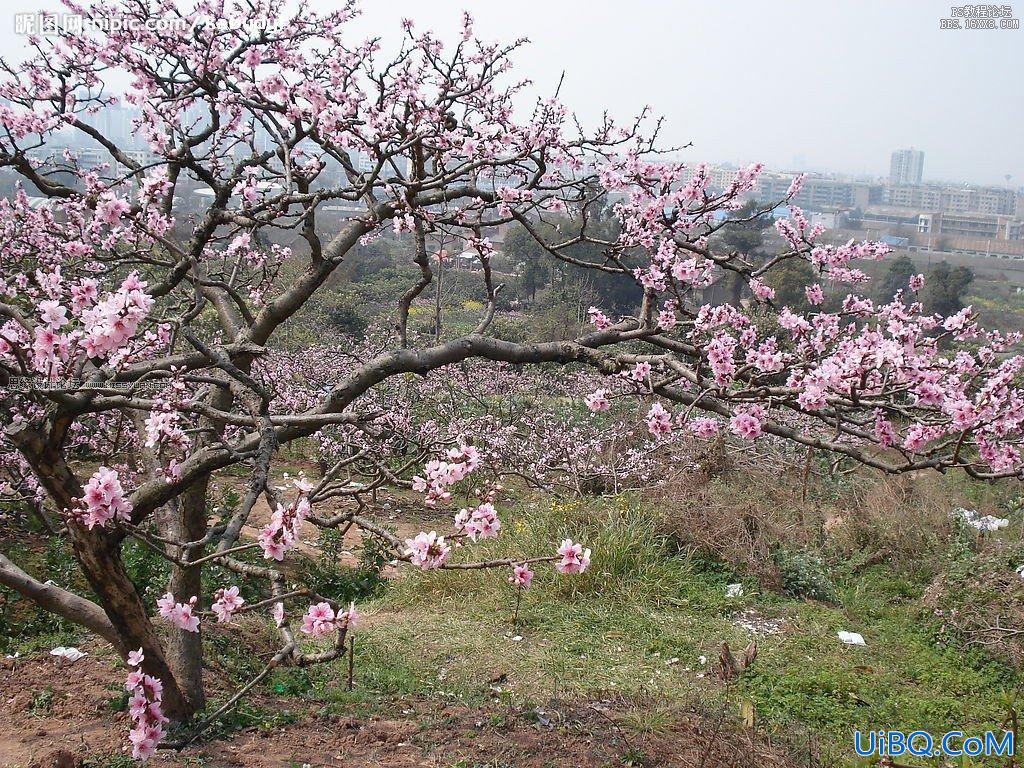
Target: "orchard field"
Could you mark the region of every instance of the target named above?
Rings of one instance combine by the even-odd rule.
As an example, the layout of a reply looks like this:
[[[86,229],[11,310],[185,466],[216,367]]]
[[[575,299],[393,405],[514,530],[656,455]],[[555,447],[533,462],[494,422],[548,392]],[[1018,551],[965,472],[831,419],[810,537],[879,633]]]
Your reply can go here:
[[[855,757],[854,731],[1018,732],[1024,629],[1024,410],[1019,301],[942,262],[922,273],[883,242],[835,237],[794,203],[806,179],[797,173],[779,199],[757,199],[762,164],[745,165],[716,186],[706,165],[663,143],[657,109],[589,122],[515,74],[523,41],[480,40],[468,13],[442,37],[406,19],[388,43],[354,33],[356,4],[318,11],[261,3],[185,5],[144,0],[68,8],[97,22],[28,39],[22,58],[0,66],[0,318],[0,766],[64,768],[137,765],[482,767],[899,765]],[[116,136],[103,116],[130,105],[132,136]],[[957,766],[1018,764],[1006,755],[958,759]]]

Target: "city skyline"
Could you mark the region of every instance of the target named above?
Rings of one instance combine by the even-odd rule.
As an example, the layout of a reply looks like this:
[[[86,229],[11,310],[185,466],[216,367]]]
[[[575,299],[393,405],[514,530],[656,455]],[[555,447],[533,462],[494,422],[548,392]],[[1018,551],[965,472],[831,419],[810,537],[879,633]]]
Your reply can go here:
[[[521,0],[516,6],[460,0],[430,0],[429,26],[448,41],[457,37],[462,9],[469,8],[477,19],[477,31],[487,39],[531,38],[531,44],[516,57],[522,72],[536,83],[530,93],[553,93],[565,73],[559,96],[589,124],[596,122],[605,108],[625,121],[645,105],[666,116],[663,140],[670,145],[694,144],[682,155],[689,160],[741,164],[759,161],[777,169],[885,177],[892,150],[912,146],[928,154],[925,181],[999,185],[1024,185],[1024,143],[1018,138],[1024,121],[1024,100],[1015,97],[1005,74],[1022,71],[1024,52],[1020,30],[941,30],[939,21],[950,14],[949,4],[932,0],[907,4],[886,4],[876,0],[823,4],[794,0],[783,5],[747,2],[718,5],[685,0],[670,7],[648,0],[633,3],[628,14],[611,2]],[[365,3],[356,27],[364,35],[380,35],[386,51],[398,44],[402,17],[424,18],[422,2],[394,0],[388,3]],[[13,23],[0,28],[0,40],[13,60],[27,52],[26,39],[15,34]],[[11,14],[60,9],[56,0],[14,0]],[[332,6],[328,0],[312,0],[320,11]],[[566,45],[566,30],[572,31],[572,45]]]
[[[926,153],[912,146],[907,148],[894,149],[891,153],[887,172],[872,174],[858,174],[834,170],[816,170],[807,168],[766,166],[766,170],[778,173],[806,173],[818,176],[830,176],[839,179],[855,181],[889,181],[893,183],[909,185],[961,185],[981,188],[985,187],[1024,190],[1024,178],[988,184],[972,182],[961,179],[935,179],[922,174]],[[145,150],[144,143],[132,127],[131,122],[139,113],[138,109],[130,105],[118,104],[97,111],[87,120],[110,138],[129,149],[139,151]],[[672,153],[671,158],[685,161],[692,165],[702,162],[712,166],[728,168],[737,168],[744,164],[733,159],[718,161],[689,156],[684,152]],[[63,129],[57,134],[70,140],[69,145],[79,147],[94,146],[78,132]],[[354,151],[354,158],[358,164],[362,165],[368,162],[365,153]]]

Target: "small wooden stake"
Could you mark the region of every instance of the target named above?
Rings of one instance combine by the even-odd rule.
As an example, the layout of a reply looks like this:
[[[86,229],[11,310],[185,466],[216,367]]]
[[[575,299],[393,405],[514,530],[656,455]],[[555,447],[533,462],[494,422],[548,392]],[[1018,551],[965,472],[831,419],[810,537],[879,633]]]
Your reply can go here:
[[[516,600],[513,623],[513,630],[515,634],[518,634],[518,617],[520,608],[522,592],[522,584],[517,585]]]
[[[354,637],[350,637],[349,641],[348,658],[348,667],[347,690],[352,692],[354,683]]]

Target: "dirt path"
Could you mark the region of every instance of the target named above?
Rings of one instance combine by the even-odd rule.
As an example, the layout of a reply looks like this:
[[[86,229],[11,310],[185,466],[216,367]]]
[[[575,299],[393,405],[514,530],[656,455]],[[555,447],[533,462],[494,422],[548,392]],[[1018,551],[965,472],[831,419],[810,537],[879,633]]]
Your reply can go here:
[[[491,707],[471,707],[415,697],[373,699],[367,704],[349,706],[342,715],[316,715],[321,705],[296,699],[268,700],[281,708],[302,713],[296,722],[274,730],[246,729],[179,754],[160,752],[151,766],[205,765],[220,768],[295,768],[303,765],[339,768],[447,768],[454,765],[499,766],[503,768],[539,768],[558,765],[579,768],[619,765],[628,757],[633,765],[720,768],[739,765],[787,768],[792,765],[778,749],[769,747],[746,731],[739,731],[709,717],[685,713],[654,734],[635,734],[620,726],[615,702],[561,704],[539,711],[514,711],[496,704]],[[116,661],[91,655],[70,666],[51,657],[0,662],[0,767],[5,768],[81,768],[84,759],[111,759],[126,752],[127,716],[111,706],[119,698],[124,669]]]

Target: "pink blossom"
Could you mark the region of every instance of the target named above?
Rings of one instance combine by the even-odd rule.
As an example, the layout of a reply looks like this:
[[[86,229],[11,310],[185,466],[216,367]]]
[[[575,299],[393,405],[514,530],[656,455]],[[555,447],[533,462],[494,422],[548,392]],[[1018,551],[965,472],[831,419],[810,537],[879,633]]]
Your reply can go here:
[[[106,195],[102,201],[96,206],[96,215],[98,220],[108,225],[113,226],[119,224],[124,213],[130,211],[130,205],[124,201],[119,199],[112,195]]]
[[[671,431],[672,423],[672,418],[670,413],[659,403],[654,403],[650,409],[646,417],[646,421],[648,429],[651,435],[656,437],[667,434]]]
[[[675,312],[669,309],[660,310],[659,312],[657,320],[660,328],[665,331],[671,331],[676,325],[678,321]]]
[[[561,574],[570,574],[583,573],[590,564],[591,552],[589,548],[584,550],[581,544],[575,543],[570,539],[564,539],[556,552],[562,559],[554,566]]]
[[[160,615],[174,625],[182,630],[195,633],[199,631],[200,618],[193,613],[197,600],[196,596],[191,597],[187,603],[177,603],[172,593],[168,592],[156,602]]]
[[[599,330],[604,330],[612,325],[611,320],[602,312],[596,307],[591,306],[588,311],[588,316],[591,323]]]
[[[496,511],[492,503],[486,502],[473,509],[462,509],[455,519],[455,526],[457,531],[464,531],[473,541],[496,537],[501,527],[501,523],[497,516]]]
[[[38,307],[40,316],[43,323],[51,330],[55,331],[64,326],[67,322],[67,309],[54,300],[44,300],[39,303]]]
[[[349,609],[338,615],[337,620],[339,627],[344,628],[350,633],[354,632],[358,626],[361,620],[360,615],[355,607],[354,602],[350,602]]]
[[[598,389],[585,397],[585,402],[589,410],[592,412],[609,411],[610,407],[610,403],[605,389]]]
[[[696,418],[689,421],[689,429],[696,435],[703,438],[711,438],[718,434],[719,428],[719,422],[712,418]]]
[[[630,377],[634,380],[640,382],[645,382],[653,370],[649,362],[638,362],[630,373]]]
[[[751,291],[755,297],[761,300],[767,300],[775,298],[775,289],[755,278],[751,278],[749,284]]]
[[[517,587],[528,588],[531,586],[534,576],[534,572],[530,569],[528,564],[524,564],[513,566],[512,573],[509,577],[509,582]]]
[[[309,607],[303,617],[301,631],[316,637],[321,637],[330,633],[336,628],[336,616],[332,607],[326,602],[320,602]]]
[[[809,386],[797,396],[797,401],[801,408],[809,411],[818,410],[824,407],[827,403],[826,394],[822,388],[814,386]]]
[[[732,432],[738,436],[748,440],[753,440],[760,436],[762,432],[762,423],[753,414],[742,412],[732,416],[730,420],[730,428]]]
[[[128,712],[133,724],[129,734],[129,740],[132,746],[132,755],[134,759],[145,761],[152,757],[164,735],[163,725],[169,721],[161,709],[163,686],[159,679],[143,674],[138,668],[129,673],[126,679],[125,688],[131,693],[128,704]],[[141,664],[141,649],[137,653]]]
[[[78,512],[78,518],[90,530],[96,526],[104,526],[112,520],[129,520],[133,507],[124,494],[117,472],[101,466],[85,485],[82,502],[85,508]]]
[[[412,564],[425,570],[431,570],[439,568],[446,562],[450,552],[450,547],[446,544],[443,536],[438,536],[434,530],[427,533],[422,531],[415,538],[405,540],[407,548],[405,554],[409,557]]]
[[[424,476],[413,476],[412,487],[414,491],[426,494],[425,504],[433,507],[438,501],[447,502],[451,497],[450,487],[463,479],[480,465],[479,451],[472,445],[461,444],[458,448],[449,449],[447,456],[448,461],[433,459],[424,466]]]
[[[297,545],[300,523],[310,513],[310,504],[308,498],[304,495],[299,495],[293,502],[287,505],[278,504],[268,523],[262,528],[258,537],[258,543],[264,554],[264,558],[282,561],[286,553]]]
[[[229,588],[221,588],[216,592],[214,601],[211,608],[217,616],[219,622],[225,622],[229,621],[233,613],[240,609],[245,602],[245,599],[239,595],[239,589],[236,585]]]

